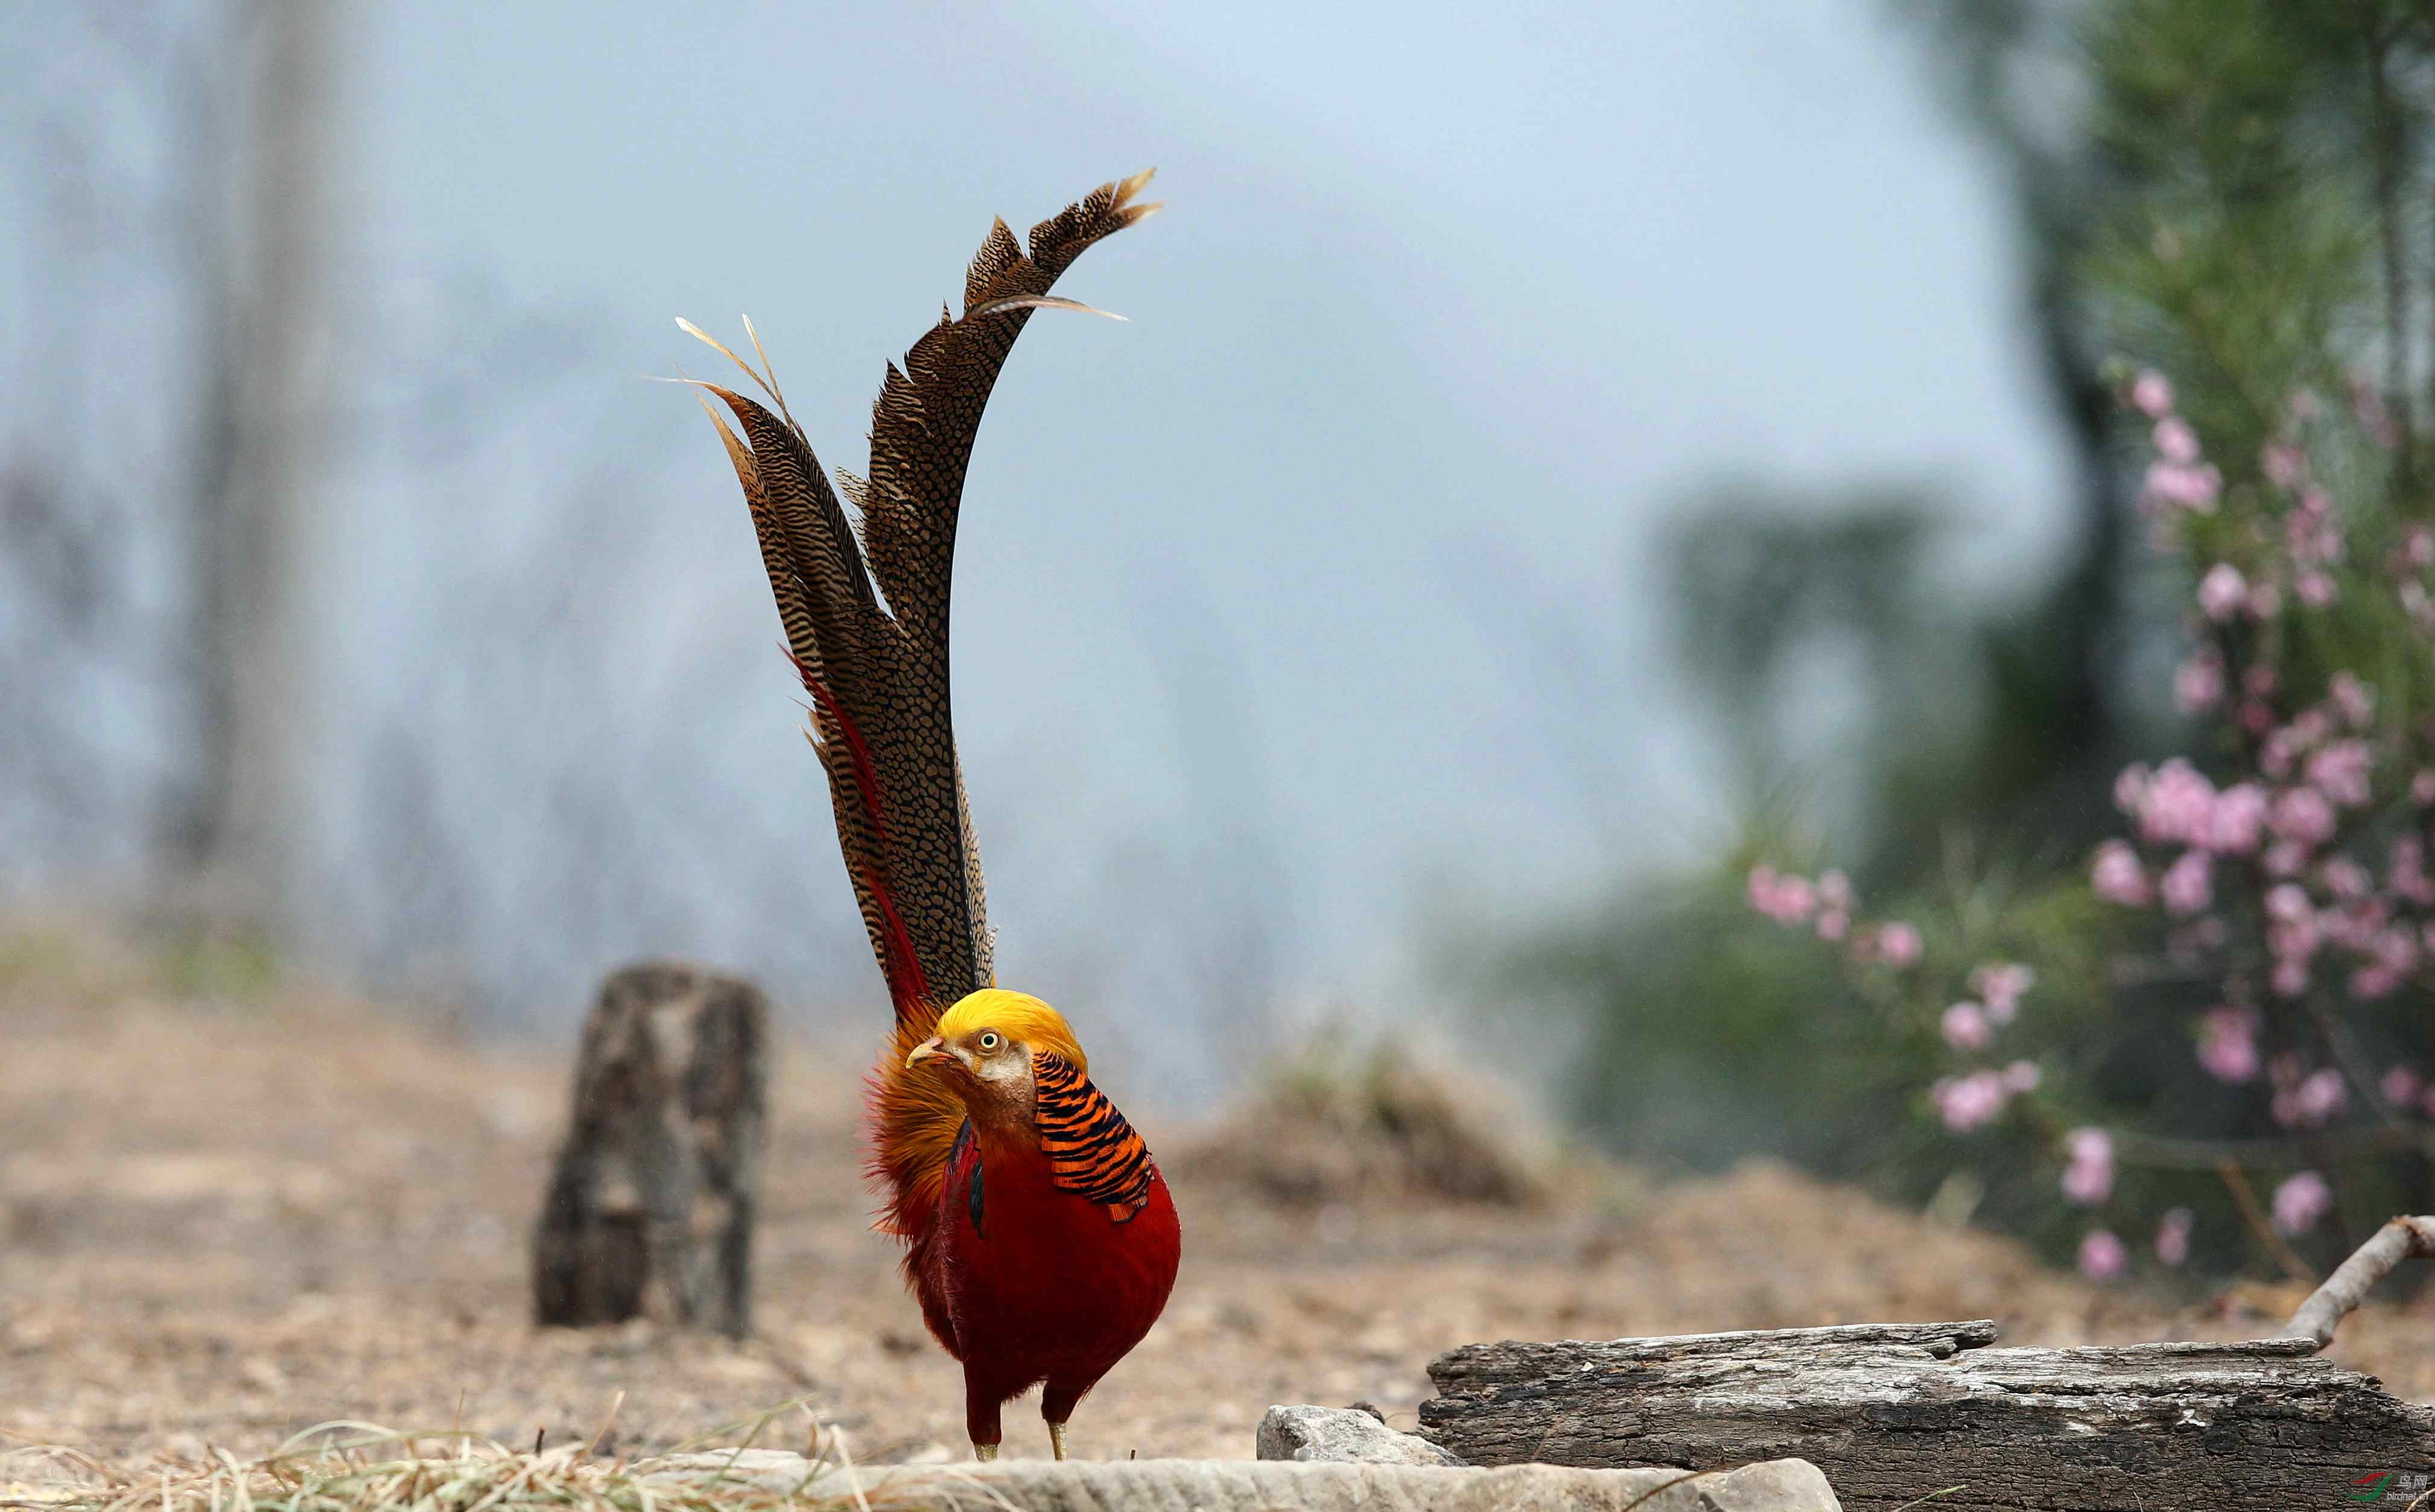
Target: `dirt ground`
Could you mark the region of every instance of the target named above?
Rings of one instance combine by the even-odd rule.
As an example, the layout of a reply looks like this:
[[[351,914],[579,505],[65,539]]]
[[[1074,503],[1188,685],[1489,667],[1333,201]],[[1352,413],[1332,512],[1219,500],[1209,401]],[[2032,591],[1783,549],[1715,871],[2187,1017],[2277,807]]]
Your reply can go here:
[[[320,1420],[350,1418],[405,1430],[465,1426],[509,1443],[594,1434],[622,1391],[616,1441],[654,1449],[797,1400],[872,1457],[921,1458],[961,1447],[959,1376],[923,1333],[888,1242],[871,1232],[850,1127],[861,1046],[841,1061],[797,1046],[783,1061],[758,1264],[759,1339],[737,1346],[641,1323],[586,1333],[530,1326],[526,1243],[568,1090],[564,1054],[466,1045],[363,1005],[322,997],[236,1008],[99,975],[0,962],[0,1438],[70,1445],[119,1465],[216,1446],[245,1456]],[[1194,1152],[1223,1133],[1148,1126],[1187,1225],[1185,1265],[1165,1321],[1076,1416],[1079,1454],[1250,1456],[1256,1417],[1269,1402],[1372,1400],[1409,1427],[1434,1351],[1497,1337],[1597,1337],[1871,1320],[1999,1319],[2011,1343],[2109,1342],[2264,1331],[2236,1313],[2184,1312],[2042,1268],[2012,1243],[1933,1225],[1770,1166],[1665,1188],[1615,1174],[1537,1210],[1408,1201],[1281,1206]],[[2336,1354],[2411,1396],[2435,1399],[2435,1305],[2355,1318]],[[1009,1454],[1047,1452],[1031,1406],[1009,1411]],[[804,1416],[793,1408],[768,1430],[780,1444],[800,1443]]]

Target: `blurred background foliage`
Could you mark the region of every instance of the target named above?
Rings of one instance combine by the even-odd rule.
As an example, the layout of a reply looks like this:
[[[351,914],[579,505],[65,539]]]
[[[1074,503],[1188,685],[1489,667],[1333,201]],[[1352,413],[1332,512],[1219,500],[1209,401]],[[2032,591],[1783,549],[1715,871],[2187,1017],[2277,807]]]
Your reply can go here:
[[[1609,184],[1553,212],[1512,176],[1534,163],[1571,194],[1643,48],[1521,26],[1479,53],[1401,60],[1395,79],[1423,98],[1208,86],[1172,58],[1075,83],[1048,9],[951,40],[989,95],[1070,88],[1087,107],[1012,113],[977,147],[969,121],[856,112],[850,86],[896,96],[886,67],[848,68],[831,130],[749,155],[753,112],[722,100],[670,105],[711,196],[753,228],[649,300],[808,288],[821,320],[900,303],[817,243],[845,219],[939,252],[921,287],[948,287],[964,225],[988,209],[1022,217],[1131,157],[1144,139],[1200,152],[1203,217],[1153,268],[1094,261],[1092,276],[1173,323],[1139,349],[1060,347],[1044,331],[983,443],[1018,510],[976,526],[996,531],[965,580],[1022,620],[958,644],[976,811],[1029,984],[1109,1021],[1110,1058],[1185,1105],[1280,1050],[1303,997],[1449,1012],[1451,1037],[1509,1030],[1600,1142],[1662,1169],[1774,1156],[2064,1251],[2082,1220],[2056,1202],[2057,1141],[2083,1121],[2227,1138],[2252,1131],[2237,1092],[2191,1076],[2187,1020],[2206,982],[2124,977],[2137,922],[2096,903],[2082,881],[2099,840],[2118,832],[2115,774],[2184,751],[2205,763],[2207,729],[2173,712],[2193,565],[2238,545],[2236,510],[2197,522],[2185,559],[2149,549],[2136,506],[2148,458],[2121,393],[2134,369],[2170,374],[2211,456],[2249,459],[2271,439],[2293,390],[2369,390],[2397,442],[2342,481],[2362,556],[2426,513],[2435,417],[2435,5],[2423,0],[1854,0],[1899,35],[2001,202],[2043,420],[2066,451],[2064,547],[1958,574],[1970,554],[2023,536],[1960,521],[2020,480],[2024,425],[1970,432],[1961,478],[1911,464],[1965,443],[1945,379],[1924,370],[1963,337],[1904,347],[1922,364],[1888,429],[1927,441],[1831,451],[1777,417],[1858,428],[1839,408],[1895,339],[1843,333],[1849,392],[1736,383],[1716,347],[1790,322],[1759,293],[1633,283],[1663,212]],[[291,955],[390,990],[472,999],[489,1027],[564,1020],[589,974],[646,950],[680,949],[773,977],[861,1011],[869,968],[832,871],[824,806],[787,728],[765,602],[707,440],[664,393],[630,381],[662,349],[621,345],[643,316],[496,270],[359,266],[312,241],[350,216],[350,165],[445,181],[400,142],[311,151],[335,139],[344,68],[415,7],[346,12],[309,0],[99,8],[7,18],[26,296],[11,305],[21,406],[0,470],[0,881],[15,896],[142,876],[182,981],[258,984]],[[2050,1086],[1964,1149],[1936,1122],[1949,991],[1975,966],[2034,961],[2035,1053]],[[1847,874],[1872,918],[1917,920],[1926,955],[1908,988],[1751,912],[1745,878],[1757,865]],[[2424,646],[2386,616],[2330,617],[2288,654],[2295,683],[2379,668],[2393,696],[2426,675]],[[1833,340],[1831,258],[1794,243],[1802,205],[1701,231],[1762,269],[1771,288],[1826,280],[1805,332]],[[2125,1168],[2120,1200],[2198,1208],[2202,1262],[2254,1262],[2235,1195],[2206,1173]],[[1597,624],[1552,564],[1593,556],[1574,516],[1666,520]],[[1340,1111],[1326,1087],[1425,1125],[1402,1075],[1287,1052],[1265,1095]],[[821,409],[850,416],[880,337],[797,313]],[[1471,891],[1387,943],[1390,870],[1464,854]],[[1489,113],[1442,151],[1434,94],[1405,76],[1434,65],[1546,107]],[[2343,1190],[2342,1243],[2360,1221],[2428,1195],[2426,1161],[2375,1162]],[[622,161],[564,158],[639,244],[675,211],[627,204]],[[1733,797],[1685,863],[1643,833],[1686,823],[1659,799],[1707,788]],[[1658,622],[1667,676],[1600,679],[1587,651]],[[1762,101],[1728,101],[1770,165],[1797,164],[1805,139]],[[893,59],[909,37],[864,15],[825,23],[843,56]],[[1493,652],[1459,637],[1464,594],[1477,618],[1534,634],[1502,683]],[[1250,69],[1324,61],[1228,25],[1180,55],[1242,44]],[[2423,995],[2405,995],[2376,1028],[2380,1054],[2425,1040]],[[1699,467],[1612,439],[1711,426]],[[1580,759],[1586,817],[1546,792],[1548,765]],[[1719,221],[1762,198],[1740,180],[1689,203]],[[1836,8],[1751,8],[1758,33]],[[1799,52],[1801,80],[1839,96],[1846,81]],[[1614,879],[1575,900],[1584,854]],[[596,299],[630,270],[586,264]]]
[[[2298,388],[2339,397],[2364,373],[2405,434],[2390,479],[2371,478],[2357,556],[2388,547],[2394,522],[2426,518],[2424,416],[2435,412],[2426,308],[2435,291],[2435,7],[2392,0],[2094,0],[2078,6],[1985,0],[1899,8],[1953,109],[1974,130],[2012,199],[2048,398],[2075,449],[2079,502],[2072,547],[2058,569],[1969,603],[1940,595],[1924,565],[1940,547],[1936,502],[1898,488],[1860,489],[1824,499],[1745,490],[1704,499],[1671,543],[1680,667],[1737,758],[1746,819],[1705,867],[1635,879],[1563,922],[1463,949],[1480,991],[1535,1005],[1580,1029],[1570,1105],[1611,1146],[1691,1170],[1770,1154],[1947,1212],[2030,1233],[2060,1258],[2086,1226],[2055,1194],[2062,1128],[2049,1109],[1958,1140],[1938,1124],[1925,1092],[1948,1059],[1935,1018],[1977,961],[2035,961],[2038,1059],[2086,1121],[2220,1137],[2254,1131],[2255,1099],[2192,1074],[2188,1019],[2215,986],[2123,977],[2124,922],[2083,886],[2091,847],[2121,827],[2111,789],[2124,764],[2185,751],[2205,766],[2218,756],[2172,705],[2172,667],[2187,641],[2181,615],[2214,532],[2248,527],[2236,510],[2198,523],[2187,560],[2150,552],[2133,506],[2149,454],[2121,397],[2132,364],[2170,374],[2210,456],[2255,458]],[[1930,987],[1904,1013],[1834,977],[1816,941],[1752,912],[1743,878],[1762,861],[1806,876],[1841,866],[1873,915],[1928,924]],[[2152,1214],[2172,1200],[2198,1206],[2201,1268],[2259,1263],[2266,1250],[2204,1162],[2199,1172],[2125,1170],[2116,1200]],[[2429,1199],[2427,1164],[2415,1155],[2377,1162],[2344,1197],[2349,1220],[2319,1237],[2329,1254],[2385,1213]],[[1824,760],[1785,739],[1783,726],[1830,663],[1858,685],[1860,711]],[[2375,644],[2392,615],[2300,655],[2295,682],[2426,652]],[[2426,1049],[2429,1002],[2414,988],[2389,1049]]]

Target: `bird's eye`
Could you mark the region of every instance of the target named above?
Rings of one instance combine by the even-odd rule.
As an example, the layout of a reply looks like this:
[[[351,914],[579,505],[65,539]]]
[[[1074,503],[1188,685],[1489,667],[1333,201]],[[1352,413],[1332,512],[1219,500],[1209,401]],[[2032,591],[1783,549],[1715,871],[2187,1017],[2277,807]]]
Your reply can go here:
[[[1000,1035],[995,1031],[985,1031],[977,1038],[976,1043],[979,1050],[984,1053],[993,1052],[999,1049],[1003,1042]]]

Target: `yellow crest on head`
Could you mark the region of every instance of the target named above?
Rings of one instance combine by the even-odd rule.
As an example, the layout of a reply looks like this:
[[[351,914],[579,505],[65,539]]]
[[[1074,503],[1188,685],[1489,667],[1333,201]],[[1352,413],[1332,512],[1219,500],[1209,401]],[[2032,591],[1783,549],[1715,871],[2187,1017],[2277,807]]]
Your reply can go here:
[[[971,993],[953,1005],[937,1022],[935,1033],[942,1038],[956,1040],[986,1029],[993,1029],[1012,1040],[1060,1056],[1087,1076],[1087,1059],[1063,1017],[1046,1002],[1028,995],[997,988],[986,988]]]

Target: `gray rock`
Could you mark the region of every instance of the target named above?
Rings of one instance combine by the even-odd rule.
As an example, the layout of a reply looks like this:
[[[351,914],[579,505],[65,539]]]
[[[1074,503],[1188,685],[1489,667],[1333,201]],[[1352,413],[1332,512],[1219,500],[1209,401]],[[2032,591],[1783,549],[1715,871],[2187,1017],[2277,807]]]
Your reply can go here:
[[[1259,1423],[1254,1445],[1258,1461],[1311,1461],[1427,1466],[1460,1466],[1464,1462],[1448,1451],[1422,1438],[1390,1429],[1375,1409],[1336,1409],[1311,1405],[1271,1405]]]
[[[636,1467],[642,1473],[699,1489],[721,1479],[814,1497],[848,1498],[857,1492],[894,1512],[1510,1512],[1516,1508],[1565,1512],[1840,1512],[1840,1503],[1816,1467],[1789,1459],[1700,1474],[1677,1469],[1579,1469],[1530,1464],[1486,1469],[1332,1462],[1149,1460],[1107,1462],[1009,1460],[955,1467],[824,1468],[786,1451],[749,1451],[680,1455]]]

